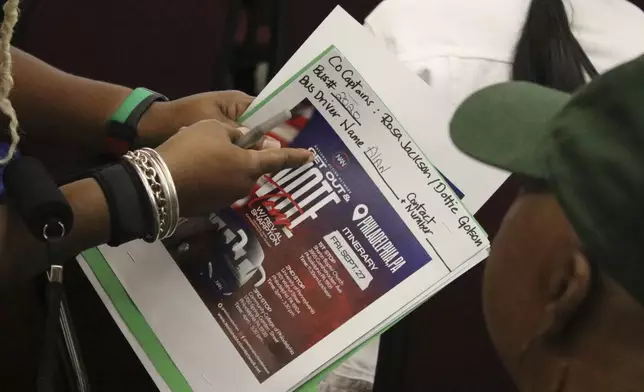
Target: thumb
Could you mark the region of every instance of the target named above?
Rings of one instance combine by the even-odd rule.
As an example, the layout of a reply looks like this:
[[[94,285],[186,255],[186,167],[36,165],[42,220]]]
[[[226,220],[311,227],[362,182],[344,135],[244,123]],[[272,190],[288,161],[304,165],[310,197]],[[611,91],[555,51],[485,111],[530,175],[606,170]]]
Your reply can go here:
[[[253,153],[255,155],[254,159],[256,163],[255,167],[257,171],[255,176],[260,176],[264,174],[277,172],[287,168],[295,168],[312,161],[314,156],[309,150],[303,149],[280,148],[278,149],[270,149],[258,151],[249,150],[249,153]]]

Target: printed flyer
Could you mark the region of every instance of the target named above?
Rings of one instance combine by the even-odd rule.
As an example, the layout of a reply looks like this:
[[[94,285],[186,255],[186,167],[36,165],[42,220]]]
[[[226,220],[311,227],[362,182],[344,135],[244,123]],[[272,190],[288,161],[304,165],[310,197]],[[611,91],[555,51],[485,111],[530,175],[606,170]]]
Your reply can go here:
[[[283,144],[310,149],[316,158],[300,168],[285,170],[262,177],[248,196],[228,209],[200,217],[182,219],[173,238],[150,245],[137,240],[116,248],[105,246],[84,253],[81,265],[114,315],[139,355],[162,390],[259,392],[305,388],[305,383],[407,313],[479,261],[489,250],[488,237],[462,203],[476,193],[462,174],[445,164],[440,169],[453,177],[446,179],[406,130],[432,138],[431,120],[439,110],[419,111],[417,99],[426,90],[375,42],[348,14],[338,8],[304,46],[310,49],[278,73],[279,83],[262,93],[240,121],[250,129],[287,110],[294,116],[288,124],[298,123],[296,129],[280,126],[273,132]],[[378,90],[377,94],[354,65],[354,61]],[[338,39],[350,35],[352,40]]]
[[[320,114],[316,113],[291,145],[306,148],[315,153],[315,161],[296,170],[285,170],[263,180],[241,207],[200,219],[184,221],[174,238],[164,244],[259,380],[264,380],[428,262],[431,258],[403,222],[333,129]]]
[[[452,258],[452,263],[463,262],[487,243],[484,233],[469,221],[469,216],[459,205],[460,191],[424,160],[413,144],[374,94],[337,49],[330,48],[271,100],[282,103],[296,101],[288,110],[295,111],[297,107],[312,105],[316,110],[290,145],[314,152],[315,160],[297,169],[289,169],[261,178],[249,196],[228,210],[197,219],[184,219],[173,238],[164,242],[165,247],[260,383],[265,380],[428,263],[439,262],[450,268],[432,243],[440,232],[452,231],[445,221],[445,211],[462,215],[461,220],[451,219],[454,230],[460,229],[474,246],[460,259]],[[420,178],[435,197],[433,204],[420,191],[398,187],[388,175],[399,177],[401,171],[381,141],[371,141],[365,132],[371,126],[398,140],[400,156],[407,157],[418,171],[407,179]],[[428,249],[440,259],[436,262]]]

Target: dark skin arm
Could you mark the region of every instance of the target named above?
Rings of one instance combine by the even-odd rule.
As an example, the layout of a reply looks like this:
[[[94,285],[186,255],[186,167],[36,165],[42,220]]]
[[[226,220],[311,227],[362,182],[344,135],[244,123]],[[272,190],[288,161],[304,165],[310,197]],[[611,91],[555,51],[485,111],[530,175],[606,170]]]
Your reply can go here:
[[[89,152],[101,151],[104,144],[107,124],[110,118],[132,90],[125,87],[84,78],[61,71],[30,55],[16,48],[11,48],[15,86],[10,97],[18,115],[19,120],[29,140],[39,143],[48,142],[62,142]],[[252,101],[252,97],[236,91],[223,91],[199,94],[169,102],[156,102],[142,116],[138,129],[141,143],[147,146],[156,147],[183,127],[205,119],[215,119],[233,126],[237,126],[235,121],[246,109]]]
[[[246,196],[261,175],[280,171],[285,168],[296,168],[312,159],[311,153],[307,150],[280,148],[269,148],[262,150],[244,150],[232,144],[241,135],[241,131],[216,120],[206,120],[185,128],[160,146],[157,150],[171,172],[179,200],[181,216],[200,216],[211,211],[217,211]],[[61,189],[73,210],[74,226],[70,233],[59,245],[59,260],[66,260],[86,249],[108,242],[110,233],[109,213],[105,197],[99,185],[91,178],[65,185]],[[26,228],[10,203],[8,206],[0,206],[0,289],[45,270],[48,262],[45,244],[36,240]]]
[[[284,149],[262,152],[242,150],[231,143],[240,134],[235,121],[246,109],[253,98],[239,92],[225,91],[200,94],[165,103],[154,103],[140,120],[138,132],[144,145],[153,146],[160,145],[178,189],[182,214],[199,214],[220,209],[245,195],[261,174],[273,172],[304,163],[310,156],[310,152]],[[112,114],[131,92],[128,88],[82,78],[60,71],[17,49],[12,48],[15,86],[10,97],[18,113],[22,126],[30,140],[37,142],[63,142],[89,153],[101,150],[104,143],[107,123]],[[72,183],[61,188],[74,212],[74,228],[60,245],[58,257],[62,260],[72,257],[81,251],[108,242],[110,229],[108,209],[102,192],[96,181],[87,179]],[[10,205],[0,207],[0,288],[45,270],[48,262],[45,245],[33,238]],[[187,127],[183,132],[176,133],[181,127]]]
[[[132,90],[124,87],[78,77],[61,71],[18,49],[12,47],[14,81],[15,85],[10,98],[17,112],[18,117],[30,140],[41,142],[50,141],[58,141],[73,142],[85,148],[98,149],[104,142],[106,125],[110,117]]]
[[[61,71],[16,48],[12,48],[13,66],[15,85],[10,97],[28,137],[39,142],[55,141],[72,142],[85,149],[98,151],[104,142],[106,124],[109,118],[131,91],[128,88],[78,77]],[[109,235],[109,217],[105,199],[101,190],[94,180],[87,179],[61,187],[74,212],[74,228],[60,245],[60,260],[66,260],[85,249],[107,242]],[[0,207],[0,287],[5,287],[12,282],[19,281],[45,270],[48,262],[45,244],[38,241],[30,234],[11,205]]]
[[[72,230],[69,234],[60,244],[60,257],[58,261],[66,260],[84,250],[109,241],[109,214],[105,198],[98,184],[92,179],[85,179],[65,186],[61,188],[74,213],[74,225]],[[45,243],[36,240],[28,231],[22,221],[13,208],[9,205],[0,207],[0,287],[7,287],[13,282],[20,281],[46,269],[48,261]]]

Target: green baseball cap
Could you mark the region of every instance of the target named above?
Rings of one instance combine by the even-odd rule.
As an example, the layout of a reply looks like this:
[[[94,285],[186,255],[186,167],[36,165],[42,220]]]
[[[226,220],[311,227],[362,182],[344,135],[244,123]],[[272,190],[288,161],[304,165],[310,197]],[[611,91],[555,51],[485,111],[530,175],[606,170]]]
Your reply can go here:
[[[456,146],[465,153],[480,161],[509,171],[545,181],[558,200],[591,257],[599,262],[599,266],[616,280],[640,302],[644,305],[644,252],[640,249],[644,244],[644,112],[644,56],[616,68],[599,77],[572,95],[525,82],[510,82],[488,87],[472,95],[458,108],[451,122],[451,137]]]

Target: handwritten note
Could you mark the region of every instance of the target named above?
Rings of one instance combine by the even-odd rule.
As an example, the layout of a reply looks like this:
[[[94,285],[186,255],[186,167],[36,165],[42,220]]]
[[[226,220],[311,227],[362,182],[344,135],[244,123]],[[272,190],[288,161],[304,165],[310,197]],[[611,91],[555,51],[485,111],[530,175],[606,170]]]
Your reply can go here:
[[[298,76],[294,84],[321,113],[351,150],[376,183],[380,184],[382,191],[417,236],[424,237],[427,247],[452,269],[479,251],[489,246],[487,236],[463,205],[446,180],[423,153],[393,114],[344,56],[335,48],[331,48]]]

